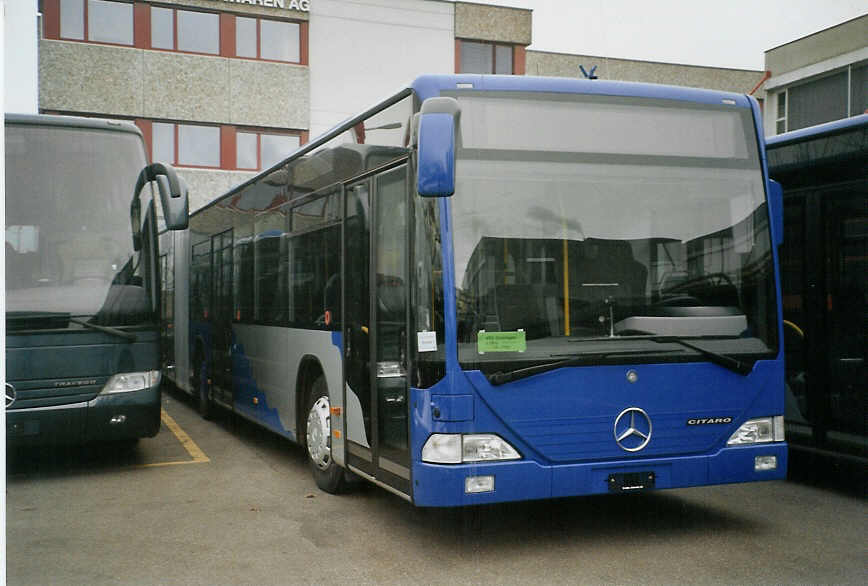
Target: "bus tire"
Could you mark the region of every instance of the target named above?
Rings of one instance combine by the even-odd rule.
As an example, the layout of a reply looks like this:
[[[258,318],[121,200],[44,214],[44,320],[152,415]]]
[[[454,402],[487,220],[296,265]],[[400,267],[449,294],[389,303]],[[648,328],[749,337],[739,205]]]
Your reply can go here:
[[[210,386],[208,383],[207,370],[205,360],[200,360],[196,372],[196,391],[197,409],[202,418],[209,421],[213,416],[214,412],[214,406],[210,394]]]
[[[313,477],[318,487],[327,493],[336,494],[342,492],[345,486],[344,470],[335,463],[331,455],[331,425],[330,404],[327,387],[324,377],[320,373],[311,386],[307,403],[307,415],[305,427],[306,433],[306,445],[309,462]]]

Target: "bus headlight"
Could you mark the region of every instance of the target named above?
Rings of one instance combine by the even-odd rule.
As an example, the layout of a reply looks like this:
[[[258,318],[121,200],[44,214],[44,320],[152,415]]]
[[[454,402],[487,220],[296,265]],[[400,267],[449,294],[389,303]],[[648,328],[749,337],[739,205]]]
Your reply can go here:
[[[144,390],[156,385],[160,384],[161,374],[159,370],[152,371],[114,374],[106,383],[100,393],[105,394],[129,392]]]
[[[432,434],[423,446],[422,457],[423,462],[442,464],[457,464],[467,462],[498,461],[520,459],[520,454],[507,442],[500,437],[494,434]]]
[[[776,441],[784,441],[784,423],[783,416],[776,416],[748,420],[739,427],[728,440],[727,445],[745,445],[759,443],[766,443]]]

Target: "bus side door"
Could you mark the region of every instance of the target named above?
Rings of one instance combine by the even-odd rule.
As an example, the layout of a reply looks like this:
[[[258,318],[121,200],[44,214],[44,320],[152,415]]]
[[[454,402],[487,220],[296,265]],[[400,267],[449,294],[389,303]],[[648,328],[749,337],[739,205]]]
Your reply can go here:
[[[344,250],[344,324],[345,390],[358,398],[357,404],[348,396],[344,403],[347,411],[348,438],[347,461],[351,466],[406,495],[410,494],[410,475],[406,335],[409,245],[407,211],[408,189],[407,164],[401,164],[347,187]],[[359,421],[364,430],[364,437],[354,434],[352,421]]]

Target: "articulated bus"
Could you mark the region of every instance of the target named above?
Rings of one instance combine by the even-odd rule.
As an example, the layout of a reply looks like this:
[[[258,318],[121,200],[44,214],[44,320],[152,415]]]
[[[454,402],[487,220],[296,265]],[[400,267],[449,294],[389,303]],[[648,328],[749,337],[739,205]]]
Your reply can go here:
[[[167,228],[184,230],[188,222],[187,191],[171,167],[147,163],[142,133],[131,123],[59,116],[6,114],[5,121],[5,207],[6,433],[9,446],[50,445],[96,441],[132,441],[157,434],[160,427],[160,278],[158,274],[157,223],[152,181],[158,186]]]
[[[451,506],[785,478],[788,450],[783,436],[784,372],[776,246],[781,236],[780,192],[767,179],[757,103],[750,97],[720,92],[629,83],[505,76],[421,76],[406,88],[299,149],[280,163],[191,214],[189,231],[164,234],[165,295],[175,299],[164,318],[169,340],[166,373],[178,386],[193,394],[206,417],[218,405],[305,446],[316,483],[324,491],[339,492],[349,480],[366,479],[420,506]]]
[[[861,471],[864,486],[868,453],[868,249],[868,114],[775,136],[767,141],[769,174],[782,184],[784,191],[785,236],[781,254],[787,392],[786,430],[794,455],[808,463],[823,461],[840,465],[849,462]]]

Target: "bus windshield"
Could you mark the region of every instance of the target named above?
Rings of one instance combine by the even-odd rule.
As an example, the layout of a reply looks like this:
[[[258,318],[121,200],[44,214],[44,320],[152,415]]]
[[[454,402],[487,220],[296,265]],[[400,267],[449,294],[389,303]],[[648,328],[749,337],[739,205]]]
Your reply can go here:
[[[139,263],[143,255],[133,249],[130,220],[130,204],[138,174],[146,163],[142,142],[137,134],[59,125],[6,124],[6,289],[7,329],[14,330],[68,327],[70,319],[106,326],[133,325],[154,320],[150,281]]]
[[[466,366],[506,360],[552,360],[585,352],[602,354],[599,342],[606,338],[605,352],[612,350],[611,339],[622,338],[634,346],[644,337],[702,338],[715,352],[765,355],[776,348],[773,266],[763,181],[751,111],[724,103],[706,106],[661,100],[585,95],[455,93],[461,107],[455,195],[451,199],[460,361]]]

